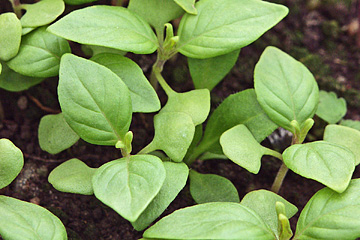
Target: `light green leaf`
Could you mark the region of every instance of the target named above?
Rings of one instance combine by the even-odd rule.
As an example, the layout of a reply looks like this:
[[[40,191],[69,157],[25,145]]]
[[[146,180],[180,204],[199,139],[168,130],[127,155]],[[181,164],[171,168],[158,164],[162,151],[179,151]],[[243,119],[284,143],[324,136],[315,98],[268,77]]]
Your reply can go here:
[[[251,239],[264,240],[273,240],[275,237],[271,230],[265,224],[257,214],[250,209],[238,203],[228,203],[221,202],[217,203],[210,203],[202,204],[178,210],[162,219],[154,225],[144,232],[143,237],[147,239],[169,239],[187,240],[200,239],[204,240],[217,239],[228,239],[247,240]]]
[[[68,239],[65,227],[57,217],[44,208],[37,205],[5,196],[0,196],[0,235],[5,239],[41,239],[64,240]]]
[[[10,13],[6,13],[0,14],[0,33],[1,31],[0,38],[0,60],[2,60],[7,61],[16,56],[19,50],[21,39],[21,35],[22,29],[21,24],[19,20],[15,14],[8,12]]]
[[[214,174],[203,174],[199,173],[194,170],[190,170],[190,192],[195,202],[199,204],[211,202],[240,202],[239,195],[236,188],[231,181],[221,176]]]
[[[198,12],[198,15],[185,14],[180,23],[178,32],[179,40],[177,45],[179,52],[188,57],[197,58],[208,58],[223,55],[248,45],[256,40],[263,34],[279,22],[283,18],[287,15],[288,9],[284,6],[257,0],[227,0],[225,5],[223,1],[213,0],[203,0],[194,4]]]
[[[315,114],[316,108],[319,100],[319,92],[317,84],[313,76],[310,72],[304,65],[280,50],[274,47],[267,47],[261,56],[259,61],[255,67],[254,76],[254,82],[257,99],[264,110],[272,120],[280,126],[294,133],[291,121],[296,120],[301,125]]]
[[[57,76],[59,73],[59,69],[60,59],[63,54],[72,52],[71,51],[69,44],[66,40],[58,37],[46,31],[46,27],[42,27],[35,30],[27,35],[23,37],[18,55],[12,59],[8,62],[8,66],[13,70],[23,75],[34,77],[48,77]]]
[[[65,5],[63,1],[64,0],[42,0],[38,2],[33,4],[22,4],[21,7],[26,10],[26,13],[22,16],[21,21],[22,26],[25,27],[32,27],[30,28],[42,26],[49,24],[54,21],[57,17],[61,15],[65,9]]]
[[[321,90],[319,93],[319,102],[316,114],[318,116],[325,121],[331,124],[334,124],[340,121],[345,115],[347,110],[345,98],[337,98],[337,97],[336,93],[323,91]]]
[[[174,0],[177,4],[183,8],[187,13],[196,15],[197,13],[197,9],[195,7],[195,0]]]
[[[64,0],[65,3],[71,5],[80,5],[86,3],[88,3],[93,2],[98,0]]]
[[[101,46],[91,45],[81,45],[81,49],[85,54],[86,55],[92,57],[98,54],[107,53],[116,54],[124,56],[128,53],[127,52],[116,49]]]
[[[22,36],[23,36],[31,32],[37,28],[22,28]]]
[[[60,20],[50,26],[47,30],[54,34],[73,41],[89,45],[96,45],[113,48],[125,51],[133,52],[139,54],[149,54],[154,52],[158,46],[156,37],[150,26],[141,18],[127,9],[122,7],[108,6],[93,6],[71,12]]]
[[[355,165],[358,165],[360,162],[360,131],[354,129],[349,127],[337,125],[329,125],[325,128],[324,137],[324,141],[330,142],[340,146],[342,146],[348,149],[354,153],[355,157]]]
[[[161,160],[155,156],[149,155],[135,155],[128,158],[119,159],[107,163],[101,166],[96,172],[92,179],[95,196],[105,204],[112,208],[123,217],[128,220],[134,222],[146,208],[161,189],[166,175],[165,169]]]
[[[227,54],[211,58],[204,59],[188,58],[188,63],[190,72],[195,88],[198,89],[206,88],[211,91],[229,72],[235,64],[238,58],[240,50],[236,50]]]
[[[360,121],[350,120],[342,120],[340,123],[340,125],[346,126],[357,130],[360,131]]]
[[[55,168],[49,175],[48,179],[49,183],[53,185],[53,187],[59,191],[87,195],[93,195],[92,178],[97,168],[91,168],[78,159],[74,158],[63,163]]]
[[[12,70],[8,67],[6,63],[2,63],[3,67],[2,71],[0,75],[0,88],[2,88],[8,91],[17,92],[25,90],[43,81],[45,79],[41,78],[35,78],[27,76],[22,75]]]
[[[0,62],[0,75],[2,71],[2,64]]]
[[[335,240],[339,239],[346,240],[352,240],[360,237],[360,217],[359,219],[360,211],[360,179],[353,179],[346,190],[340,194],[328,188],[325,188],[317,192],[306,205],[301,213],[297,224],[296,233],[294,239],[331,239]]]
[[[243,199],[241,200],[241,204],[251,209],[260,216],[263,221],[273,232],[279,238],[278,225],[278,215],[276,209],[276,202],[280,202],[284,204],[286,213],[285,214],[288,219],[294,216],[298,210],[295,206],[280,196],[272,192],[265,190],[255,190],[257,191],[252,191],[245,195]]]
[[[64,118],[62,113],[54,115],[47,115],[43,117],[40,121],[38,130],[38,134],[39,144],[41,149],[50,153],[51,154],[56,154],[70,147],[74,144],[79,140],[79,136],[72,130]]]
[[[117,54],[103,53],[95,56],[90,60],[92,60],[108,68],[121,78],[130,90],[130,94],[132,102],[132,112],[154,112],[159,110],[161,106],[157,95],[154,89],[144,75],[140,67],[134,62],[128,58],[122,56]]]
[[[206,120],[208,115],[210,111],[210,93],[208,89],[197,89],[199,90],[194,90],[183,93],[171,92],[168,96],[168,100],[166,104],[162,109],[161,112],[180,112],[188,114],[192,119],[195,126],[201,124]]]
[[[59,85],[58,90],[59,100],[65,119],[70,126],[81,138],[90,143],[101,145],[110,145],[114,146],[119,140],[123,140],[124,136],[128,132],[132,117],[130,92],[127,87],[117,75],[107,68],[92,61],[81,58],[70,54],[65,54],[61,60]]]
[[[349,150],[341,146],[331,143],[323,141],[319,141],[310,143],[293,145],[285,150],[283,154],[283,160],[287,167],[301,176],[315,180],[338,192],[342,192],[347,188],[354,170],[355,162],[355,155]]]
[[[180,17],[184,13],[183,9],[174,2],[174,0],[130,0],[128,8],[140,16],[156,29],[163,30],[164,24],[170,22],[170,21]]]
[[[247,127],[258,142],[260,142],[273,132],[277,127],[267,116],[260,106],[256,99],[255,93],[253,89],[249,89],[244,91],[231,95],[224,100],[219,106],[210,116],[206,126],[203,139],[195,150],[201,154],[206,151],[209,151],[213,153],[222,154],[222,150],[219,141],[221,134],[227,130],[239,124],[243,124]]]
[[[144,211],[135,222],[132,222],[133,227],[138,231],[142,231],[151,224],[154,220],[160,216],[175,198],[178,194],[184,187],[188,178],[189,170],[186,164],[182,163],[164,162],[164,166],[166,171],[166,177],[164,182],[159,192],[156,196]]]
[[[0,189],[4,188],[5,187],[11,183],[17,176],[20,172],[24,164],[23,155],[20,149],[15,146],[10,140],[3,138],[1,139],[0,140],[0,153],[1,151],[0,158]]]

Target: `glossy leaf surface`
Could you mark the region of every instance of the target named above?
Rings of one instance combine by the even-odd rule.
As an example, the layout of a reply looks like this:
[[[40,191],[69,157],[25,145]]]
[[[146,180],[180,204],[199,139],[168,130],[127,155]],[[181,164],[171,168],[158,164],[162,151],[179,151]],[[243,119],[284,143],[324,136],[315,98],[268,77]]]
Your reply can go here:
[[[332,189],[338,192],[342,192],[347,188],[354,170],[355,162],[355,155],[348,149],[335,144],[323,141],[318,141],[310,143],[293,145],[285,150],[283,154],[283,160],[287,167],[296,173],[304,177],[312,179],[322,183]]]
[[[132,111],[131,100],[129,90],[119,77],[109,69],[92,61],[81,58],[71,54],[67,54],[61,59],[60,78],[58,90],[59,100],[65,119],[72,129],[83,139],[89,143],[101,145],[111,145],[115,146],[116,142],[123,139],[129,128],[132,116]]]
[[[48,179],[49,183],[53,185],[53,187],[59,191],[79,194],[88,195],[93,195],[92,178],[96,170],[95,168],[91,168],[78,159],[74,158],[63,163],[55,168],[49,175]]]
[[[59,69],[60,59],[63,54],[72,52],[71,51],[69,44],[66,40],[58,37],[46,31],[46,27],[42,27],[35,30],[27,35],[23,37],[18,55],[12,59],[8,62],[8,66],[13,70],[23,75],[34,77],[48,77],[57,76],[59,73]]]
[[[21,39],[21,35],[22,29],[21,24],[17,17],[14,13],[2,13],[4,14],[0,14],[0,32],[1,30],[0,39],[0,60],[7,61],[16,56],[19,50]]]
[[[135,222],[132,223],[132,226],[138,231],[142,231],[147,227],[157,218],[161,215],[184,187],[188,178],[189,170],[186,164],[182,163],[164,162],[164,166],[166,171],[166,177],[164,182],[159,192],[148,206]]]
[[[359,216],[360,212],[360,179],[353,179],[347,188],[344,192],[340,194],[328,188],[325,188],[317,192],[306,205],[301,213],[297,224],[296,233],[294,239],[349,239],[355,239],[360,237],[360,220]]]
[[[199,204],[203,203],[214,202],[240,202],[239,195],[236,188],[231,181],[221,176],[214,174],[203,174],[199,173],[194,170],[190,170],[190,192],[195,202]]]
[[[186,240],[201,239],[205,240],[222,239],[229,239],[246,240],[250,239],[269,240],[273,240],[275,237],[271,230],[265,224],[257,214],[248,208],[238,203],[206,203],[178,210],[162,219],[154,225],[144,232],[143,237],[147,239],[177,239]]]
[[[20,172],[24,164],[23,154],[22,154],[21,150],[14,145],[10,140],[3,138],[1,139],[0,140],[0,153],[1,151],[0,158],[0,189],[4,188],[5,187],[11,183],[17,176]]]
[[[318,116],[325,121],[331,124],[334,124],[340,121],[345,115],[347,110],[345,98],[338,98],[336,94],[333,92],[320,91],[319,94],[319,102],[316,114]]]
[[[209,58],[225,54],[241,48],[251,43],[256,40],[263,34],[279,22],[283,18],[287,15],[288,10],[285,6],[269,3],[264,1],[250,0],[227,0],[225,5],[223,1],[214,0],[204,0],[196,3],[195,6],[198,12],[198,15],[185,14],[180,23],[178,32],[179,38],[178,46],[179,52],[188,57],[195,58]]]
[[[96,45],[113,48],[125,51],[133,52],[139,54],[149,54],[154,52],[157,47],[157,39],[149,24],[126,8],[111,6],[93,6],[71,12],[60,20],[50,26],[48,29],[52,33],[67,39],[83,44]]]
[[[195,88],[198,89],[206,88],[211,91],[229,72],[235,64],[238,58],[240,50],[236,50],[227,54],[211,58],[204,59],[188,58],[188,63],[190,72]]]
[[[5,196],[0,196],[0,235],[5,239],[42,239],[63,240],[67,239],[66,229],[58,218],[46,209],[37,205]]]
[[[157,157],[150,155],[135,155],[128,158],[130,159],[124,158],[109,162],[101,166],[95,173],[92,180],[95,196],[105,204],[109,206],[126,219],[130,221],[136,221],[139,216],[143,212],[160,190],[165,179],[166,173],[162,161]]]
[[[105,54],[99,54],[90,59],[108,68],[120,77],[130,90],[130,94],[132,102],[132,112],[154,112],[160,110],[160,102],[156,93],[154,89],[144,75],[140,67],[134,62],[128,58],[122,56],[117,54],[103,53]]]
[[[195,14],[196,16],[197,12],[197,11],[195,7],[195,0],[174,0],[177,4],[183,8],[186,12],[190,14]]]

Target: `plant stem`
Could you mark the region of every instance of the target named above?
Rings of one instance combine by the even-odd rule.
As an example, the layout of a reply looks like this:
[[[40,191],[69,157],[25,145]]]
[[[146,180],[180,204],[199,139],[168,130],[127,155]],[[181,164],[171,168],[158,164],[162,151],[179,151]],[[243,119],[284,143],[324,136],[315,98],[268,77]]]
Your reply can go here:
[[[20,0],[9,0],[13,8],[14,12],[19,19],[22,17],[21,6]]]
[[[281,187],[285,177],[289,169],[287,167],[283,162],[278,172],[271,188],[271,191],[275,193],[278,193]]]

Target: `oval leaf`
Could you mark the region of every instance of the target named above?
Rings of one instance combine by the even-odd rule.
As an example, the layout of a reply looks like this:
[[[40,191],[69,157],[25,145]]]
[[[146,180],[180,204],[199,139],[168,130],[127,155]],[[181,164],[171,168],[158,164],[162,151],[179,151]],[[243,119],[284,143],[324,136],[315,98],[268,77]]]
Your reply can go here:
[[[236,188],[231,181],[221,176],[214,174],[203,174],[199,173],[194,170],[190,170],[190,192],[195,202],[199,204],[203,203],[214,202],[240,202],[239,195]]]
[[[24,164],[23,155],[20,149],[15,146],[10,140],[2,138],[1,140],[0,138],[0,153],[1,151],[0,158],[0,189],[5,187],[11,183],[17,176],[20,172]]]
[[[288,10],[285,6],[269,3],[264,1],[250,0],[245,0],[241,1],[235,0],[227,0],[225,5],[224,1],[213,0],[204,0],[196,3],[197,15],[185,14],[180,23],[178,33],[179,37],[178,46],[179,52],[188,57],[197,58],[209,58],[225,54],[248,45],[259,38],[263,34],[279,22],[283,18],[287,15]]]
[[[65,119],[70,126],[81,138],[90,143],[101,145],[111,145],[115,146],[116,142],[123,139],[129,128],[132,116],[131,105],[131,100],[129,90],[119,77],[109,69],[92,61],[81,58],[71,54],[66,54],[61,60],[59,85],[58,90],[59,100]]]
[[[347,188],[354,170],[355,162],[355,157],[352,152],[345,148],[335,144],[322,141],[318,141],[310,143],[293,145],[285,150],[283,154],[283,160],[287,167],[296,173],[304,177],[312,179],[322,183],[332,189],[338,192],[342,192]]]
[[[16,56],[19,50],[21,39],[21,35],[22,29],[20,21],[14,13],[3,13],[5,14],[0,14],[0,33],[1,31],[0,38],[0,60],[7,61]]]
[[[92,60],[108,68],[116,74],[122,79],[129,89],[132,102],[132,112],[154,112],[160,110],[160,102],[156,93],[154,89],[144,75],[140,67],[134,62],[128,58],[122,56],[117,54],[104,53],[96,55],[90,60]]]
[[[254,74],[254,82],[257,99],[264,110],[272,120],[280,126],[294,133],[293,128],[290,123],[295,120],[301,125],[315,114],[316,108],[319,100],[319,92],[317,84],[313,76],[305,66],[277,48],[273,47],[267,47],[261,56],[259,62],[256,64]]]
[[[319,102],[316,114],[318,116],[325,121],[331,124],[334,124],[340,121],[345,115],[347,111],[346,102],[344,98],[337,98],[337,95],[333,92],[320,91],[319,96]]]
[[[359,216],[360,196],[360,179],[353,179],[346,190],[340,194],[328,188],[325,188],[317,192],[306,205],[301,213],[297,224],[296,233],[294,239],[329,239],[331,235],[331,239],[356,239],[360,237],[360,220]]]
[[[93,184],[94,193],[97,198],[110,207],[127,220],[134,222],[146,208],[158,193],[162,186],[165,179],[166,174],[164,166],[161,160],[157,157],[150,155],[135,155],[128,158],[123,158],[109,162],[101,166],[95,173],[92,180]]]
[[[63,54],[71,52],[68,42],[64,39],[58,37],[46,31],[46,27],[42,27],[35,30],[27,35],[23,37],[18,55],[12,59],[8,62],[8,66],[13,70],[23,75],[34,77],[48,77],[57,76],[59,73],[59,69],[60,59]]]
[[[174,0],[177,4],[183,8],[187,13],[196,15],[197,13],[197,9],[195,7],[195,0]]]
[[[63,240],[67,239],[66,229],[58,218],[46,209],[37,205],[12,198],[4,196],[0,196],[0,235],[5,239],[42,239]]]
[[[178,210],[164,218],[144,232],[143,238],[149,239],[177,239],[181,240],[192,239],[201,239],[205,240],[216,239],[229,239],[246,240],[251,239],[268,240],[272,240],[276,237],[260,218],[258,215],[248,208],[238,203],[206,203]]]
[[[73,41],[83,44],[103,46],[136,53],[141,54],[149,54],[154,52],[157,47],[157,39],[149,24],[126,8],[111,6],[93,6],[74,11],[69,14],[50,26],[47,30],[54,34]]]

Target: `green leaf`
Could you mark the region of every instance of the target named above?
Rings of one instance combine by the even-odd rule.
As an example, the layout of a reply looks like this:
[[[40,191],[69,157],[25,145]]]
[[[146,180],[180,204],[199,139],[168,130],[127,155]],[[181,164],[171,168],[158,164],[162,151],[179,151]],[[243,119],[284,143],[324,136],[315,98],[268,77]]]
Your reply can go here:
[[[5,196],[0,196],[0,235],[5,239],[41,239],[64,240],[68,239],[65,227],[57,217],[44,208],[37,205]]]
[[[296,233],[294,239],[349,239],[355,239],[360,237],[360,220],[359,216],[360,212],[360,179],[353,179],[346,190],[340,194],[328,188],[325,188],[317,192],[306,205],[301,213],[297,224]]]
[[[162,113],[167,112],[179,112],[188,114],[192,119],[195,126],[201,124],[206,120],[208,115],[210,111],[210,93],[208,89],[197,89],[199,90],[194,90],[183,93],[171,92],[168,96],[168,100],[166,104],[161,111]]]
[[[64,0],[65,3],[71,5],[79,5],[92,2],[96,1],[98,0]]]
[[[334,124],[340,121],[345,115],[347,110],[345,98],[337,98],[337,97],[336,93],[323,91],[321,90],[319,93],[319,102],[316,114],[318,116],[325,121],[331,124]]]
[[[360,121],[350,120],[342,120],[340,123],[340,125],[346,126],[357,130],[360,131]]]
[[[236,50],[227,54],[211,58],[204,59],[188,58],[188,63],[190,72],[195,88],[198,89],[206,88],[210,90],[210,91],[228,74],[235,64],[239,56],[240,50]]]
[[[194,170],[190,170],[190,192],[195,202],[199,204],[203,203],[214,202],[240,202],[239,195],[235,187],[230,180],[218,175],[214,174],[203,174],[199,173]]]
[[[280,234],[278,231],[278,215],[276,209],[276,202],[282,202],[285,206],[285,214],[288,219],[294,216],[298,210],[295,206],[280,196],[272,192],[265,190],[255,190],[257,191],[252,191],[245,195],[243,199],[241,200],[241,204],[249,208],[259,215],[263,221],[273,232],[278,238]]]
[[[180,17],[184,13],[183,9],[174,2],[174,0],[130,0],[128,8],[129,9],[134,12],[140,16],[156,29],[163,30],[164,24],[170,22],[170,21]]]
[[[81,138],[90,143],[101,145],[110,145],[114,146],[119,140],[123,140],[124,136],[128,132],[132,116],[130,94],[127,87],[117,75],[107,68],[92,61],[81,58],[70,54],[65,54],[61,60],[59,85],[58,90],[59,100],[65,119],[70,126]]]
[[[358,165],[360,162],[360,131],[354,129],[349,127],[337,125],[329,125],[325,128],[324,137],[324,141],[330,142],[340,146],[342,146],[348,149],[354,153],[355,157],[355,165]]]
[[[116,54],[124,56],[128,53],[127,52],[116,49],[101,46],[91,45],[81,45],[81,49],[85,54],[86,55],[92,57],[98,54],[107,53]]]
[[[107,163],[101,166],[95,173],[92,180],[95,196],[104,203],[110,207],[127,220],[134,222],[147,207],[160,190],[165,179],[166,174],[164,166],[160,159],[151,155],[135,155],[128,158],[119,159]]]
[[[140,67],[134,62],[128,58],[122,56],[117,54],[103,53],[105,54],[99,54],[90,59],[108,68],[121,78],[130,90],[130,94],[132,102],[132,112],[154,112],[159,110],[161,106],[157,95],[154,89],[144,75]]]
[[[43,78],[35,78],[22,75],[12,70],[8,67],[6,63],[2,63],[3,67],[2,71],[0,75],[0,88],[2,88],[8,91],[17,92],[25,90],[43,81]]]
[[[74,158],[63,163],[55,168],[49,175],[48,179],[49,183],[53,185],[53,187],[59,191],[87,195],[93,195],[92,178],[97,168],[91,168],[78,159]]]
[[[166,171],[166,177],[164,182],[159,192],[156,196],[144,211],[135,222],[132,222],[132,226],[138,231],[142,231],[147,227],[166,210],[166,209],[184,187],[188,178],[189,170],[186,164],[182,163],[164,162],[164,166]]]
[[[185,14],[180,23],[178,32],[179,38],[177,46],[179,52],[188,57],[195,58],[208,58],[223,55],[248,45],[256,40],[263,34],[279,22],[283,18],[287,15],[288,9],[284,6],[256,0],[245,0],[241,1],[235,0],[227,0],[225,5],[223,1],[213,0],[202,0],[194,4],[198,12],[198,15]]]
[[[315,180],[338,192],[342,192],[347,188],[354,170],[355,162],[355,155],[349,150],[341,146],[331,143],[323,141],[319,141],[310,143],[293,145],[285,150],[283,154],[283,160],[287,167],[301,176]]]
[[[22,16],[21,21],[21,23],[23,27],[30,27],[32,28],[42,26],[49,24],[54,21],[57,17],[61,15],[65,9],[65,5],[63,1],[64,0],[42,0],[38,2],[33,4],[22,4],[21,7],[26,10],[26,13]]]
[[[258,142],[260,142],[273,132],[277,127],[267,116],[258,103],[253,89],[250,89],[231,95],[224,100],[219,106],[210,116],[206,126],[203,139],[195,150],[201,153],[208,151],[213,153],[222,154],[221,147],[219,141],[221,134],[227,130],[239,124],[243,124],[247,127]]]
[[[47,115],[43,117],[40,121],[38,132],[39,144],[41,149],[50,153],[51,154],[56,154],[70,147],[74,144],[79,140],[79,136],[72,130],[64,118],[62,113],[54,115]]]
[[[73,41],[89,45],[96,45],[113,48],[125,51],[133,52],[139,54],[149,54],[154,52],[158,48],[157,38],[148,23],[147,23],[141,18],[127,9],[122,7],[108,6],[93,6],[71,12],[60,20],[50,26],[47,30],[54,34]]]
[[[305,66],[277,48],[273,47],[267,47],[261,56],[259,61],[255,67],[254,76],[254,82],[257,99],[264,110],[272,120],[280,126],[294,133],[291,121],[296,120],[301,125],[315,114],[316,108],[319,100],[319,92],[317,84],[313,76]]]
[[[147,239],[176,239],[187,240],[200,239],[204,240],[217,239],[229,239],[246,240],[250,239],[267,240],[273,240],[275,237],[271,230],[265,224],[257,214],[248,208],[238,203],[210,203],[202,204],[178,210],[162,219],[143,233],[143,237]]]
[[[22,36],[23,36],[31,32],[37,28],[28,28],[24,27],[26,28],[22,28]]]
[[[191,118],[188,114],[183,113],[179,112],[160,112],[159,114],[155,115],[154,120],[155,135],[154,138],[150,144],[144,148],[141,152],[149,153],[155,150],[163,150],[170,159],[176,162],[181,162],[185,155],[191,143],[194,136],[195,131],[195,127]]]
[[[11,183],[17,176],[20,172],[24,164],[23,155],[20,149],[15,146],[10,140],[3,138],[1,139],[0,140],[0,153],[1,151],[0,158],[0,189],[4,188],[5,187]]]
[[[60,59],[63,54],[72,52],[71,51],[69,44],[66,40],[58,37],[46,31],[46,27],[42,27],[35,30],[27,35],[23,37],[18,55],[12,59],[8,62],[8,66],[13,70],[23,75],[34,77],[48,77],[57,76],[59,73],[59,69]]]
[[[0,62],[0,75],[2,71],[2,64]]]
[[[195,15],[197,14],[197,9],[195,7],[195,0],[174,0],[177,4],[183,8],[187,13]]]
[[[16,56],[19,50],[21,39],[21,35],[22,29],[21,24],[19,20],[15,14],[10,12],[8,13],[0,14],[0,33],[1,31],[0,38],[0,60],[2,60],[7,61]]]

